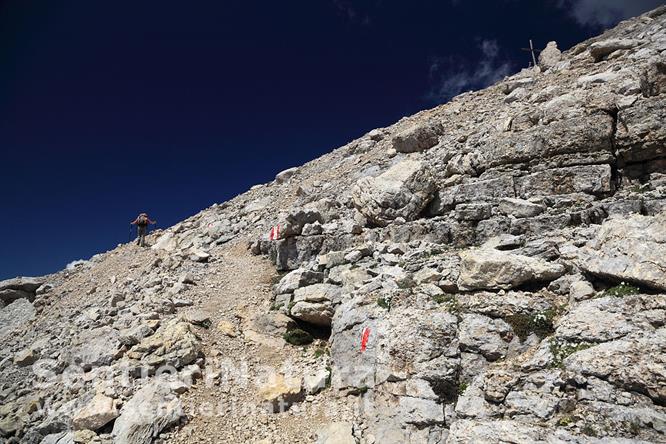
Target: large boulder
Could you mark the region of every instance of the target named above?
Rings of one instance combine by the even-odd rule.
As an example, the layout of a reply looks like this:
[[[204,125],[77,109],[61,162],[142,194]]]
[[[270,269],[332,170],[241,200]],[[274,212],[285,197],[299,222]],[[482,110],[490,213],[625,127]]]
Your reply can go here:
[[[184,414],[180,401],[167,382],[160,379],[154,379],[141,388],[122,408],[119,416],[114,423],[113,432],[114,442],[126,444],[149,444],[166,428],[176,424]]]
[[[278,283],[275,288],[275,293],[278,294],[292,293],[298,288],[322,282],[324,278],[324,274],[320,272],[316,272],[304,269],[301,268],[288,273]]]
[[[261,400],[274,413],[283,412],[289,408],[293,403],[301,401],[304,397],[301,378],[287,376],[278,373],[274,375],[258,387],[258,393]]]
[[[398,133],[392,138],[393,146],[396,152],[409,153],[423,151],[437,145],[439,133],[441,132],[441,128],[435,124],[416,124]]]
[[[86,370],[96,367],[108,365],[115,359],[121,356],[121,350],[120,334],[118,330],[108,326],[104,326],[95,329],[82,331],[75,339],[73,343],[74,346],[70,352],[71,360],[77,365]]]
[[[400,217],[408,221],[416,219],[428,203],[432,200],[435,187],[431,173],[421,161],[407,159],[398,163],[382,174],[373,178],[366,177],[359,180],[352,190],[353,202],[357,209],[372,223],[379,226],[386,226],[395,219]]]
[[[290,308],[290,313],[293,317],[313,324],[329,326],[334,312],[333,305],[340,302],[341,294],[341,288],[337,286],[329,284],[316,284],[300,288],[295,291],[293,300],[295,304]]]
[[[72,424],[75,430],[82,430],[86,429],[95,431],[104,426],[119,416],[115,400],[98,392],[87,404],[76,413],[72,420]]]
[[[552,68],[560,62],[562,58],[562,54],[557,45],[556,41],[550,41],[547,45],[541,52],[539,55],[538,63],[541,69],[546,70]]]
[[[460,274],[458,280],[458,288],[462,290],[497,289],[508,289],[517,287],[523,284],[534,282],[546,282],[551,281],[565,274],[565,267],[560,264],[544,261],[546,260],[501,251],[489,248],[480,249],[471,249],[460,253],[461,263]]]
[[[128,352],[128,357],[133,359],[140,360],[142,364],[152,368],[158,367],[162,365],[169,365],[180,368],[193,362],[198,356],[200,352],[200,341],[192,330],[191,324],[176,318],[161,326],[154,335],[145,338]]]
[[[23,298],[31,301],[34,300],[36,290],[45,282],[39,278],[27,277],[19,277],[16,278],[0,281],[0,301],[4,304],[9,304],[14,301]]]
[[[593,59],[598,62],[607,56],[618,50],[630,49],[640,44],[640,40],[626,39],[608,39],[596,42],[590,45],[589,52]]]
[[[580,253],[579,260],[579,266],[587,272],[616,280],[625,280],[635,282],[645,286],[666,290],[666,211],[654,216],[633,215],[627,218],[617,218],[605,220],[595,239],[584,247]]]
[[[576,373],[603,379],[624,390],[630,390],[648,395],[656,403],[662,405],[666,400],[666,328],[662,327],[650,334],[633,334],[617,340],[600,344],[573,354],[564,360],[564,364],[567,369]]]

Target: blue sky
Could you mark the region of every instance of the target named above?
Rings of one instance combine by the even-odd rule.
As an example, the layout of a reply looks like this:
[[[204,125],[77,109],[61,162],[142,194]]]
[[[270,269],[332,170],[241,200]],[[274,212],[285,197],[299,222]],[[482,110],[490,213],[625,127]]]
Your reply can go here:
[[[164,228],[216,202],[226,201],[257,183],[270,181],[279,170],[306,162],[377,127],[386,126],[405,116],[445,101],[464,90],[481,88],[529,64],[529,55],[521,50],[531,37],[538,48],[555,39],[563,50],[628,16],[656,7],[660,1],[579,0],[397,1],[381,0],[249,1],[58,1],[6,0],[0,3],[0,140],[0,279],[21,275],[37,275],[57,271],[71,261],[105,251],[128,239],[128,224],[139,211],[147,211]]]

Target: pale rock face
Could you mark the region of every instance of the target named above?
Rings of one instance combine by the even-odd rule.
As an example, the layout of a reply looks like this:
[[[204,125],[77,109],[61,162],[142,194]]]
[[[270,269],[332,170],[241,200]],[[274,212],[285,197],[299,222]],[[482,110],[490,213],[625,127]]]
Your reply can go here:
[[[422,162],[415,160],[405,160],[392,167],[384,173],[374,178],[364,178],[359,180],[352,191],[354,204],[360,212],[376,225],[383,226],[400,217],[406,220],[414,220],[433,198],[434,186],[430,172]]]
[[[464,315],[459,327],[459,335],[460,345],[464,350],[479,353],[492,362],[506,355],[510,342],[513,336],[513,332],[510,326],[505,322],[499,319],[492,319],[482,315],[472,314]]]
[[[183,415],[181,402],[164,381],[153,380],[137,391],[134,395],[122,408],[119,417],[115,420],[112,433],[115,442],[131,444],[148,444],[159,435],[161,431],[177,423]]]
[[[544,71],[550,69],[554,67],[560,62],[562,58],[562,54],[560,50],[559,50],[555,41],[550,41],[552,42],[548,42],[547,46],[540,52],[538,60],[539,65]]]
[[[589,48],[590,55],[598,62],[599,61],[616,51],[626,49],[630,49],[640,44],[641,42],[637,40],[627,39],[609,39],[593,43]]]
[[[397,153],[410,153],[423,151],[437,145],[438,141],[438,136],[441,130],[438,125],[432,124],[426,124],[424,125],[416,124],[393,137],[393,147]]]
[[[119,416],[115,400],[100,393],[98,393],[92,398],[90,402],[77,412],[72,421],[74,429],[79,430],[86,429],[95,431],[101,428]]]
[[[324,278],[323,273],[320,273],[302,269],[298,269],[290,272],[281,279],[274,291],[278,294],[292,293],[298,288],[322,282]]]
[[[344,422],[333,422],[324,427],[317,432],[317,444],[356,444],[356,441],[353,435],[352,423]]]
[[[131,348],[127,356],[132,359],[140,360],[145,364],[151,367],[158,367],[162,365],[171,365],[177,368],[180,368],[193,362],[197,357],[200,351],[200,342],[192,330],[191,325],[176,318],[160,327],[155,334],[144,339],[138,344]]]
[[[666,290],[666,269],[664,265],[664,259],[666,255],[666,211],[653,217],[634,215],[628,218],[616,218],[604,222],[595,239],[582,249],[579,262],[582,269],[593,274],[611,277],[618,280],[626,280],[650,287]]]
[[[565,270],[561,264],[552,263],[539,259],[491,249],[476,249],[460,253],[461,261],[461,269],[458,281],[458,287],[462,290],[491,289],[507,289],[514,288],[529,282],[545,282],[553,280],[564,274]]]
[[[289,313],[295,318],[318,325],[330,325],[334,312],[333,305],[340,302],[341,292],[341,288],[337,286],[329,284],[315,284],[297,289],[294,293],[294,304]]]
[[[583,375],[595,376],[603,379],[618,387],[643,393],[655,401],[662,403],[666,400],[666,362],[663,358],[666,354],[666,328],[660,328],[651,333],[628,335],[620,339],[600,344],[573,354],[566,359],[564,363],[567,369]]]
[[[289,408],[293,403],[298,402],[303,398],[302,380],[297,377],[291,377],[280,374],[277,375],[264,383],[258,388],[258,393],[261,401],[269,405],[273,412],[282,412]]]
[[[282,171],[277,174],[275,178],[276,183],[280,184],[285,182],[289,180],[298,170],[300,168],[296,167],[292,167]]]

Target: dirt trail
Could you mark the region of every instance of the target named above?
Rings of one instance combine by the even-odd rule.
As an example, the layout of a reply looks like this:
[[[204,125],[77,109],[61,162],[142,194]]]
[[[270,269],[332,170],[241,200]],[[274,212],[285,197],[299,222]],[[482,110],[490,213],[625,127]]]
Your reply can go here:
[[[316,429],[322,424],[341,418],[349,417],[351,410],[346,400],[333,397],[328,389],[283,413],[271,414],[262,408],[257,395],[257,384],[275,371],[301,376],[305,369],[325,365],[324,357],[314,357],[314,347],[299,348],[288,345],[277,335],[262,334],[254,330],[253,318],[269,312],[272,282],[276,275],[274,268],[265,258],[251,255],[242,241],[223,247],[215,253],[216,261],[205,266],[196,286],[187,295],[195,304],[186,311],[203,311],[211,320],[211,327],[200,331],[206,362],[203,378],[181,397],[190,421],[170,436],[169,442],[182,443],[206,442],[211,443],[234,442],[314,442]],[[220,326],[221,322],[232,329],[225,333]]]

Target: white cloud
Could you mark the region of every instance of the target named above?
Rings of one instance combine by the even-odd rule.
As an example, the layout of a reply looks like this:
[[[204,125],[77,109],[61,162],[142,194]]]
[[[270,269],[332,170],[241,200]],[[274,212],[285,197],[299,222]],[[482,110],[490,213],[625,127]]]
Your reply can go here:
[[[430,80],[433,86],[428,94],[430,100],[440,103],[446,102],[455,96],[463,92],[483,88],[492,84],[510,74],[513,68],[510,62],[501,58],[499,44],[494,40],[481,40],[478,46],[481,53],[479,61],[471,66],[454,57],[444,58],[434,58],[431,62],[429,72]]]
[[[359,23],[363,25],[367,25],[370,24],[370,15],[361,13],[353,6],[352,1],[348,0],[333,0],[333,4],[338,11],[338,13],[347,19],[351,23]],[[378,1],[375,6],[382,2]]]
[[[569,11],[570,15],[580,24],[584,26],[595,27],[607,27],[612,26],[620,21],[643,13],[664,4],[663,0],[558,0],[558,6]]]

